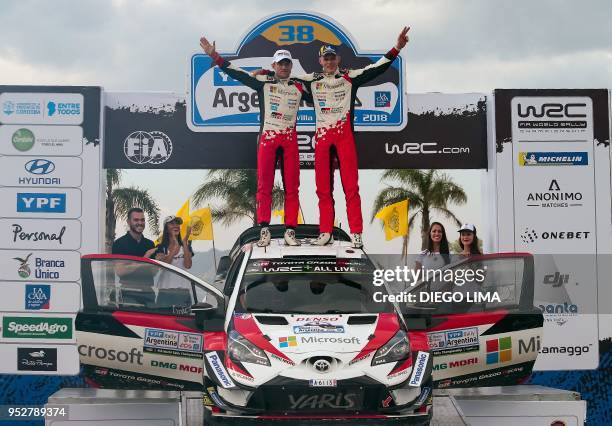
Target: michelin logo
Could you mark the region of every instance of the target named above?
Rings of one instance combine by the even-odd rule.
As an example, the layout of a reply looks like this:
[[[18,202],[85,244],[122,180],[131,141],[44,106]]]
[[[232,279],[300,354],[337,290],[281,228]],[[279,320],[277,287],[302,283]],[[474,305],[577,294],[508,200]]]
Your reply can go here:
[[[409,383],[410,386],[420,386],[424,376],[425,370],[427,366],[429,355],[429,353],[425,352],[419,351],[417,355],[415,364]]]
[[[235,387],[235,384],[231,378],[230,378],[222,364],[220,359],[216,352],[210,352],[205,355],[216,376],[220,383],[222,383],[223,387],[228,388]]]

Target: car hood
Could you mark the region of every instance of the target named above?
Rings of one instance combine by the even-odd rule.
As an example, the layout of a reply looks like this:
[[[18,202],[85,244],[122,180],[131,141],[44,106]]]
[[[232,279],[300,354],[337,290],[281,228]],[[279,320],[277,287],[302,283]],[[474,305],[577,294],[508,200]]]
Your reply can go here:
[[[283,315],[261,314],[248,314],[234,315],[234,325],[237,331],[259,347],[272,353],[293,354],[320,353],[324,352],[333,353],[361,353],[365,351],[370,352],[385,344],[399,329],[399,323],[397,315],[388,313],[380,314],[351,314],[315,315],[287,314]]]

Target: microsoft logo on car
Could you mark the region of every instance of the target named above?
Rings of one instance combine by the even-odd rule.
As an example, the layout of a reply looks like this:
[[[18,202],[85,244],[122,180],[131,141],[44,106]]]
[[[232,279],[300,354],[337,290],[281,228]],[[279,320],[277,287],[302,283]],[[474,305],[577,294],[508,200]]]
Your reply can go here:
[[[509,362],[512,358],[512,344],[511,337],[510,336],[502,338],[487,340],[486,343],[486,361],[487,365],[502,362]]]
[[[73,334],[72,322],[72,318],[52,318],[46,317],[42,318],[30,317],[21,317],[3,316],[2,333],[2,338],[32,338],[71,339]]]
[[[296,347],[297,343],[296,336],[289,336],[285,337],[279,337],[279,348]]]

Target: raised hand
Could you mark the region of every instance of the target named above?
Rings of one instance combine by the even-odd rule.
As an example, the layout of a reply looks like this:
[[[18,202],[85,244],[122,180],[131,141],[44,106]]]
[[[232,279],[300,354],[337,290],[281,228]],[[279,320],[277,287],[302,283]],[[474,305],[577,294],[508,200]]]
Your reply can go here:
[[[200,45],[205,53],[210,56],[213,56],[216,52],[215,40],[212,44],[203,36],[200,40]]]
[[[410,27],[404,27],[400,33],[397,40],[396,46],[397,50],[401,50],[404,46],[405,47],[409,40],[408,33],[410,29]]]

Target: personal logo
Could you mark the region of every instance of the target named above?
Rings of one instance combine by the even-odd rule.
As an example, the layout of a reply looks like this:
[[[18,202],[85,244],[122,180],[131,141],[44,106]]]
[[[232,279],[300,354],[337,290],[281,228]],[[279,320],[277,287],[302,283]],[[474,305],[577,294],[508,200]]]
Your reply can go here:
[[[545,231],[539,232],[532,228],[526,227],[520,236],[521,240],[526,244],[535,243],[538,239],[547,240],[584,240],[589,239],[592,232],[590,231],[581,231],[569,230],[557,231],[559,230],[551,231]]]
[[[173,146],[171,139],[165,133],[158,131],[144,132],[146,131],[136,131],[128,135],[124,141],[124,154],[129,161],[136,164],[161,164],[165,162],[172,156]]]
[[[66,213],[66,193],[17,193],[16,198],[17,205],[16,206],[17,212],[32,213]]]
[[[55,169],[55,163],[49,160],[45,159],[34,159],[27,162],[24,167],[27,172],[31,174],[38,175],[44,175],[52,173]]]
[[[72,318],[52,317],[26,317],[4,316],[2,319],[2,337],[7,338],[44,339],[72,339],[73,335],[73,322]]]
[[[42,371],[46,372],[53,371],[57,371],[57,348],[35,348],[29,347],[25,348],[17,348],[17,371]]]
[[[30,150],[34,145],[35,141],[35,137],[33,132],[26,128],[20,128],[13,133],[11,140],[12,144],[15,149],[21,152],[25,152]]]
[[[390,107],[391,105],[391,92],[389,91],[375,91],[374,95],[375,101],[375,107]]]
[[[296,336],[288,336],[284,337],[280,337],[278,338],[279,344],[278,342],[279,348],[297,347],[298,343],[296,339]]]
[[[51,286],[46,284],[29,284],[25,286],[25,310],[46,310],[50,309],[51,291]]]
[[[19,264],[17,272],[20,278],[24,278],[24,279],[29,277],[31,273],[31,269],[29,263],[28,264],[29,259],[32,255],[32,253],[29,253],[25,258],[15,257],[13,259],[20,263]]]
[[[548,192],[530,192],[527,196],[527,207],[534,207],[555,208],[578,207],[583,206],[582,199],[584,195],[580,192],[572,192],[562,191],[557,179],[552,179],[548,187]]]
[[[588,165],[588,152],[519,152],[518,158],[519,166],[584,166]]]
[[[512,341],[510,336],[506,337],[498,338],[494,339],[486,340],[486,365],[508,362],[512,360]]]
[[[13,223],[12,225],[13,238],[13,242],[16,242],[17,240],[24,241],[30,241],[34,242],[41,241],[57,241],[61,246],[63,243],[63,237],[66,230],[66,226],[61,227],[58,232],[53,232],[39,231],[29,232],[25,231],[22,225]]]

